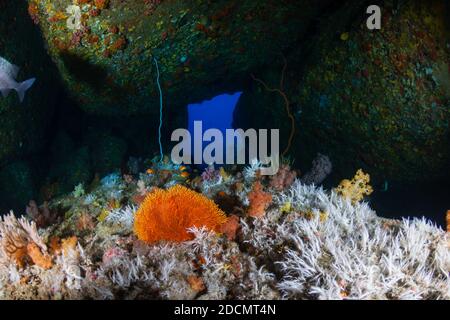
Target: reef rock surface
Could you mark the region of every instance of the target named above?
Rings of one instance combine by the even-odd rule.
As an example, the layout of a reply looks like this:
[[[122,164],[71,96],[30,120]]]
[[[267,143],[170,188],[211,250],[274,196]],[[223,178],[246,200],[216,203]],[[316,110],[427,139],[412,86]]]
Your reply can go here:
[[[320,35],[305,71],[304,77],[299,89],[300,125],[298,142],[302,156],[312,158],[318,152],[325,152],[331,156],[335,169],[350,172],[361,166],[380,179],[395,180],[404,182],[424,181],[448,177],[450,161],[450,51],[448,16],[448,6],[445,1],[436,0],[425,3],[418,1],[406,1],[399,4],[395,1],[385,1],[382,7],[382,17],[381,30],[368,30],[365,19],[356,21],[348,20],[349,26],[329,31],[330,21]],[[342,20],[342,15],[337,15],[336,19]]]
[[[331,0],[312,1],[308,0],[294,1],[210,1],[78,0],[29,0],[29,13],[42,30],[50,53],[56,63],[69,90],[84,110],[94,114],[126,115],[156,112],[159,108],[158,89],[156,81],[158,64],[164,95],[170,105],[181,106],[217,93],[223,90],[236,90],[243,73],[264,63],[270,63],[277,54],[297,42],[306,32],[311,22]],[[72,19],[68,28],[68,20],[77,15],[72,12],[79,12],[78,24]]]

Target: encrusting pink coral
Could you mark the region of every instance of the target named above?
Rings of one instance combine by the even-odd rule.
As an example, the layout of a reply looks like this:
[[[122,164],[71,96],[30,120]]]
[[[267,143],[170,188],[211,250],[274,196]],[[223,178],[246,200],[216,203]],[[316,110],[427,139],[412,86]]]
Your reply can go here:
[[[271,176],[269,184],[270,186],[271,187],[278,191],[281,191],[286,189],[291,186],[294,182],[297,176],[297,175],[296,171],[292,170],[288,164],[283,164],[279,169],[276,175]]]

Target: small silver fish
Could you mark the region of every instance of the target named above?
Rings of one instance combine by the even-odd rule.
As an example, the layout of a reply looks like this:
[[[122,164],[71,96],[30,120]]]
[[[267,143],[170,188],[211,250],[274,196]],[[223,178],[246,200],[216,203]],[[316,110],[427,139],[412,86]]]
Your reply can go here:
[[[19,83],[16,80],[20,68],[12,64],[0,56],[0,91],[3,97],[7,97],[11,90],[16,90],[18,94],[20,102],[24,101],[25,92],[32,86],[36,79],[32,78],[23,82]]]

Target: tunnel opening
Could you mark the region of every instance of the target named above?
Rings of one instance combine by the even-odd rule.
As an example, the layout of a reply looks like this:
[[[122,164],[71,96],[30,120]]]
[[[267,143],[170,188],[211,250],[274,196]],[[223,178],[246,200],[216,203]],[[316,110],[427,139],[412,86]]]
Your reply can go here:
[[[192,103],[187,105],[188,117],[188,131],[194,139],[199,139],[195,135],[194,129],[195,123],[201,123],[203,133],[204,132],[210,129],[218,129],[225,137],[227,129],[235,129],[233,126],[233,117],[236,106],[242,94],[240,91],[233,93],[224,93],[216,96],[209,100],[205,100],[199,103]],[[200,169],[205,169],[209,164],[202,159],[201,164],[195,164]],[[209,142],[202,141],[202,152],[208,143]],[[226,155],[226,143],[223,146],[223,154]],[[194,145],[192,145],[191,152],[192,156],[194,153]]]

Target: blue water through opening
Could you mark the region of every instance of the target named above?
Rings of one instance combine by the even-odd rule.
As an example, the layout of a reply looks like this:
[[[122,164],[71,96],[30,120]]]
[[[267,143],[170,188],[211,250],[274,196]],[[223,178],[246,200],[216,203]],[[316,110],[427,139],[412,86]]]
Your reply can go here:
[[[187,105],[188,111],[188,129],[192,137],[194,137],[194,121],[202,121],[203,132],[209,129],[219,129],[225,138],[226,129],[232,129],[234,110],[243,92],[237,92],[232,94],[222,94],[215,97],[210,100],[206,100],[200,103],[195,103]],[[203,143],[203,149],[207,144],[208,143]],[[200,167],[206,167],[205,163]],[[224,151],[224,157],[225,155],[225,149]]]

